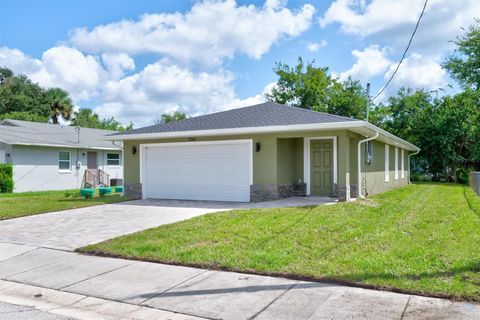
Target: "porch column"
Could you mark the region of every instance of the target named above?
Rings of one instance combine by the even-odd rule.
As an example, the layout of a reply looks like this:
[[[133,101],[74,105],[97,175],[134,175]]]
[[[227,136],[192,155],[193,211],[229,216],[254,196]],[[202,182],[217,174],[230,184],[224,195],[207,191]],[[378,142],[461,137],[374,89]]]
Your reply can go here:
[[[338,166],[336,191],[339,201],[350,201],[350,166],[349,168],[350,161],[350,157],[349,138],[346,131],[342,131],[338,136],[337,155]]]

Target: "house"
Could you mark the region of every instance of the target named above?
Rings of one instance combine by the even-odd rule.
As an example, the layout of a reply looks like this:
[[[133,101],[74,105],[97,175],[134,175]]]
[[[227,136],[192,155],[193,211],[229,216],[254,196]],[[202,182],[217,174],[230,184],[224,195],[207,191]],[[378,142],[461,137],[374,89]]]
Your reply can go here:
[[[294,196],[310,195],[336,197],[345,200],[382,192],[409,183],[409,156],[418,152],[420,148],[365,121],[267,102],[262,104],[205,115],[174,122],[141,128],[113,135],[110,139],[123,140],[125,149],[125,191],[128,195],[146,198],[230,201],[250,202],[262,201]]]
[[[115,133],[114,131],[85,128],[80,128],[64,125],[57,125],[15,120],[2,120],[0,124],[0,163],[11,163],[13,167],[14,192],[77,189],[85,185],[85,171],[91,173],[89,180],[97,178],[95,182],[100,183],[100,175],[103,183],[108,185],[112,179],[123,179],[122,146],[117,142],[104,140],[104,136]]]

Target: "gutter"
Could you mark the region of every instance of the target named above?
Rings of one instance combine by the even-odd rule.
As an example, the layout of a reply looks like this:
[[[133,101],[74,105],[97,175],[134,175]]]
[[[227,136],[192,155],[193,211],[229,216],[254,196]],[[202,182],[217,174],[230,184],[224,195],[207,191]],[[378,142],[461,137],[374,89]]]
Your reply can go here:
[[[419,148],[417,151],[413,153],[409,153],[408,156],[408,183],[411,184],[411,167],[410,169],[411,156],[417,155],[421,150]]]
[[[376,139],[379,137],[380,133],[378,130],[375,130],[375,135],[371,137],[361,140],[358,143],[357,167],[357,198],[364,198],[366,197],[362,195],[361,172],[361,165],[362,161],[361,154],[361,145],[366,142]]]

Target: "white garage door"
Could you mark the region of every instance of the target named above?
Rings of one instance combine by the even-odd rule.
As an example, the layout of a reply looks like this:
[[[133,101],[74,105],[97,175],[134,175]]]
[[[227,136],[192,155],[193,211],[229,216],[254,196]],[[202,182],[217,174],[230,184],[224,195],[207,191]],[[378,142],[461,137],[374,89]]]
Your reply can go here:
[[[144,195],[147,198],[197,200],[229,201],[250,202],[250,196],[252,152],[251,140],[236,140],[232,141],[171,143],[142,146],[142,179]]]

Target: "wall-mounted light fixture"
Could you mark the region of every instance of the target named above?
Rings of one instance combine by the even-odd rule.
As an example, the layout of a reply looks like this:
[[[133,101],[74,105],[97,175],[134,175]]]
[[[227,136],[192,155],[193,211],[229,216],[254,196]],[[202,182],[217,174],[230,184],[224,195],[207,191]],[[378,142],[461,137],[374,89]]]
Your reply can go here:
[[[132,153],[134,156],[137,152],[137,150],[136,146],[132,146]]]
[[[260,151],[261,147],[260,143],[258,142],[256,142],[255,145],[255,151],[258,152]]]

